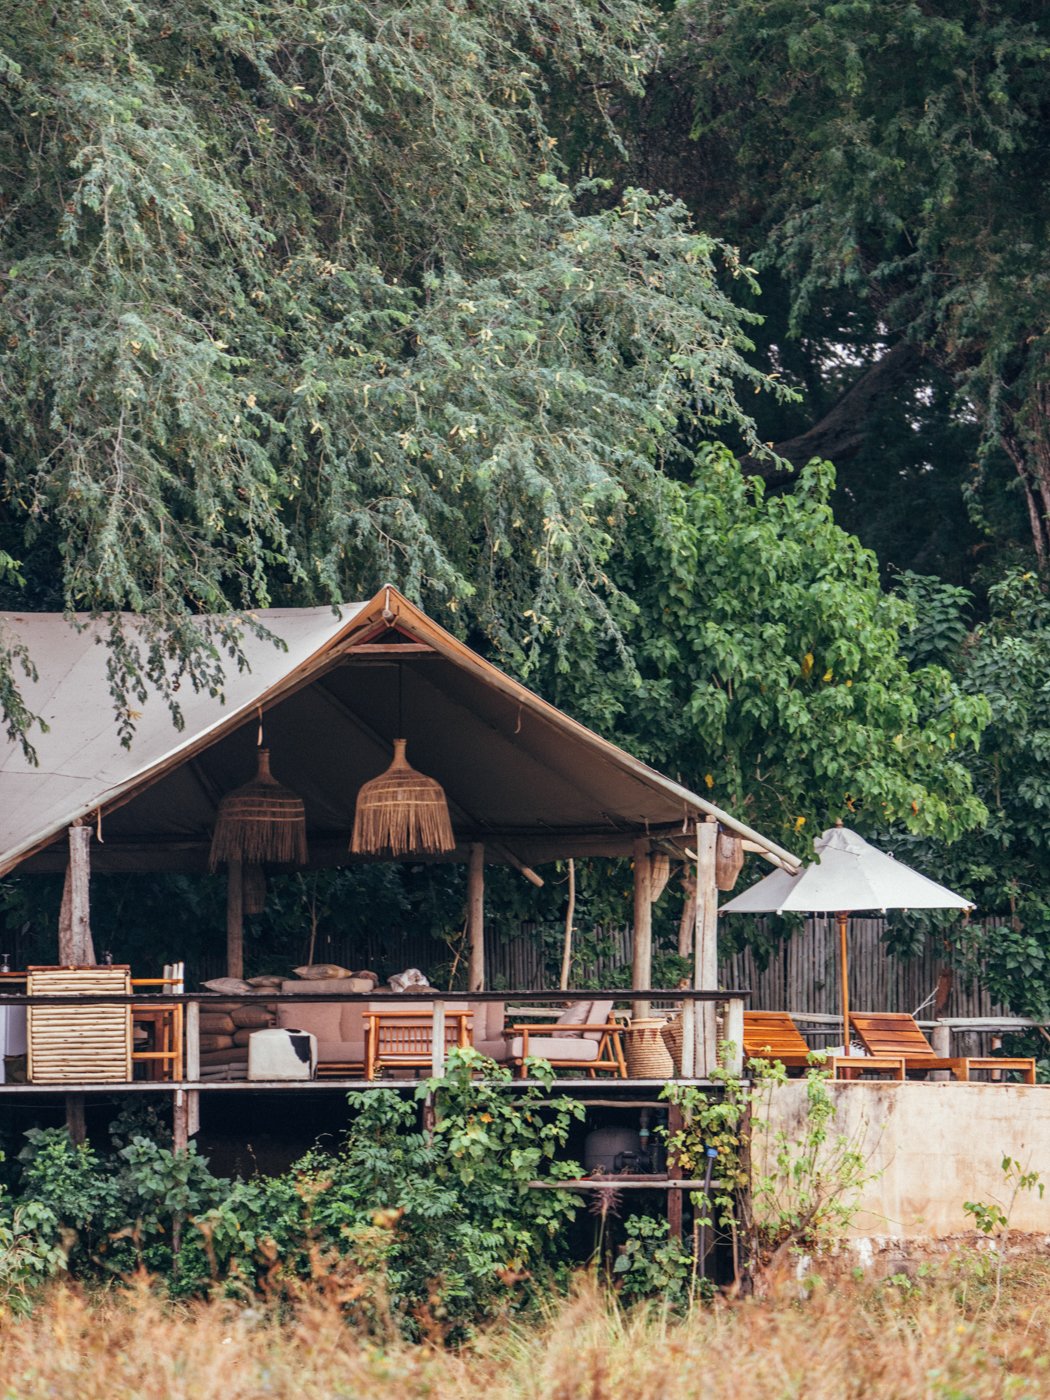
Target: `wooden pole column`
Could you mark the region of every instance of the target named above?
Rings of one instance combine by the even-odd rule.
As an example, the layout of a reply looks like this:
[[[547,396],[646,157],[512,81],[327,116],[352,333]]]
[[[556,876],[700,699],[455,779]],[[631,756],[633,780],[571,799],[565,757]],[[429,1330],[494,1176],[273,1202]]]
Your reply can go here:
[[[634,879],[633,933],[632,988],[647,988],[651,986],[652,966],[652,864],[647,839],[634,841],[633,849]],[[636,1018],[648,1017],[650,1011],[650,1002],[634,1002],[632,1014]]]
[[[468,866],[467,925],[469,952],[468,991],[479,992],[485,990],[484,911],[484,844],[475,842],[470,844]]]
[[[243,978],[244,970],[243,941],[243,870],[241,860],[231,860],[227,867],[227,977]]]
[[[694,947],[694,987],[699,990],[715,991],[718,983],[717,922],[718,896],[716,881],[717,820],[709,819],[697,823],[696,924]],[[698,1004],[694,1022],[695,1046],[694,1071],[697,1077],[709,1077],[717,1066],[717,1036],[716,1003],[703,1002]]]
[[[90,927],[90,856],[91,828],[77,823],[68,829],[69,857],[59,918],[59,963],[69,966],[95,965],[95,956]]]

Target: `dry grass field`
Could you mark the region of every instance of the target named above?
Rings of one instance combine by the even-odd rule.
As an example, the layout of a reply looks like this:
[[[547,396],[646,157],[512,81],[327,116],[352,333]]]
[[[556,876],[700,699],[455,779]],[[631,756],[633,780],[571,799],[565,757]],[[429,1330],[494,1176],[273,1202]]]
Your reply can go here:
[[[1045,1259],[1012,1265],[999,1300],[972,1260],[942,1265],[939,1276],[916,1283],[816,1285],[804,1300],[793,1285],[778,1297],[714,1304],[682,1320],[663,1316],[657,1308],[625,1315],[584,1280],[573,1298],[533,1324],[507,1320],[459,1351],[359,1337],[341,1319],[338,1299],[310,1297],[287,1313],[220,1302],[175,1306],[157,1297],[146,1282],[101,1296],[58,1285],[29,1317],[0,1319],[0,1395],[5,1400],[68,1397],[85,1400],[248,1400],[260,1397],[391,1400],[616,1400],[637,1395],[662,1400],[709,1397],[713,1400],[913,1400],[1033,1400],[1050,1395],[1050,1264]]]

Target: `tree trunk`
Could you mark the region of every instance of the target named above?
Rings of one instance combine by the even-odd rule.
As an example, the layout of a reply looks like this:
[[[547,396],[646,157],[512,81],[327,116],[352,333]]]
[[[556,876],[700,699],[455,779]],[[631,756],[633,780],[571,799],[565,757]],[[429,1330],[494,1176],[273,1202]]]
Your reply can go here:
[[[1050,562],[1050,416],[1050,383],[1039,382],[1029,395],[1021,409],[1014,414],[1010,430],[1003,433],[1000,438],[1003,448],[1018,474],[1024,492],[1033,547],[1039,569],[1045,573]]]
[[[799,467],[815,457],[841,463],[856,454],[865,443],[872,407],[880,397],[895,390],[914,376],[921,362],[921,351],[911,341],[901,340],[867,368],[821,419],[804,433],[773,445],[773,453]],[[741,459],[741,466],[748,474],[761,476],[772,485],[786,485],[794,478],[772,459],[752,456]]]

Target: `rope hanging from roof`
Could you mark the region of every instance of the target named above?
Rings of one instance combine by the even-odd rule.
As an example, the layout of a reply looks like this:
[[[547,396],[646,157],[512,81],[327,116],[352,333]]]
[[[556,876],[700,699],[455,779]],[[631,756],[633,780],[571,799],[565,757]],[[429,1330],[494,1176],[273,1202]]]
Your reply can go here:
[[[406,758],[407,740],[394,739],[394,758],[386,771],[363,785],[358,794],[350,849],[352,853],[376,855],[438,854],[452,851],[456,845],[444,791],[437,782],[412,768]]]
[[[219,805],[210,854],[210,867],[213,871],[222,862],[240,861],[248,865],[277,864],[305,864],[308,859],[304,803],[295,793],[278,783],[271,773],[269,750],[261,747],[258,751],[258,771],[253,780],[223,797]]]

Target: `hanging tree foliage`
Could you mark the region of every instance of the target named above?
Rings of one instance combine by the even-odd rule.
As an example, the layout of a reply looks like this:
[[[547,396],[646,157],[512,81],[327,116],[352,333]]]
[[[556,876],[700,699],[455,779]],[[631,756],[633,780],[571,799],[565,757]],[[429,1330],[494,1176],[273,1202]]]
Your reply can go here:
[[[523,662],[544,615],[559,614],[566,648],[580,628],[617,629],[607,563],[626,499],[660,469],[683,423],[748,425],[732,384],[760,378],[744,364],[745,319],[725,294],[718,273],[739,274],[729,250],[695,231],[681,205],[630,189],[611,206],[594,184],[573,191],[557,180],[542,108],[546,73],[573,82],[598,121],[611,94],[638,84],[650,44],[645,6],[592,0],[332,7],[254,0],[230,3],[89,1],[75,12],[28,5],[12,9],[0,59],[0,450],[4,466],[3,541],[24,563],[37,606],[132,610],[148,620],[144,641],[112,624],[110,676],[126,738],[145,677],[168,688],[183,675],[217,690],[246,610],[274,602],[310,603],[369,594],[384,577],[454,610]],[[229,623],[206,637],[198,616],[229,610]]]

